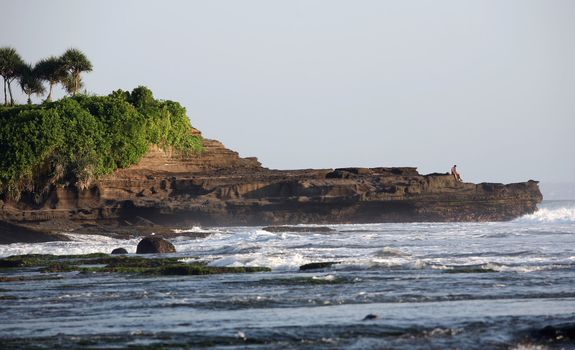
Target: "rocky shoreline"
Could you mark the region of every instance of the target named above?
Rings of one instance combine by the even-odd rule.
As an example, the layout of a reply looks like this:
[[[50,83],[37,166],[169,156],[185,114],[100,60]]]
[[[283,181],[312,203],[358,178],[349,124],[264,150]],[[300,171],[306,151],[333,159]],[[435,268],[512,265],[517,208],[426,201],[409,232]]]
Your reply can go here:
[[[152,232],[167,236],[173,235],[175,228],[198,226],[323,224],[399,222],[500,221],[510,220],[535,211],[542,198],[537,181],[531,181],[512,184],[482,183],[478,184],[458,182],[448,173],[419,174],[415,168],[397,167],[287,170],[273,170],[262,167],[256,158],[241,158],[237,153],[226,148],[219,141],[204,139],[204,151],[201,155],[183,156],[153,147],[137,165],[121,170],[94,183],[86,190],[80,191],[71,186],[56,186],[38,203],[32,200],[32,196],[24,196],[17,202],[7,200],[0,203],[1,243],[43,241],[62,239],[61,232],[104,234],[121,236],[146,235]]]

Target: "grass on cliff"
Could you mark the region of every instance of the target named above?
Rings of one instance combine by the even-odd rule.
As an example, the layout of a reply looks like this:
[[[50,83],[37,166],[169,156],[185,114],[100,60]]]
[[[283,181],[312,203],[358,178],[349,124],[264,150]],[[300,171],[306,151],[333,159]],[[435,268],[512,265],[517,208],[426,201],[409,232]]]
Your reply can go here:
[[[26,105],[11,107],[0,107],[0,196],[18,201],[22,195],[29,195],[36,203],[40,203],[53,185],[72,185],[81,190],[88,188],[92,181],[119,168],[124,168],[137,163],[147,152],[151,144],[156,144],[165,149],[170,148],[184,154],[199,153],[202,148],[201,137],[192,133],[192,127],[183,107],[177,102],[156,100],[147,87],[139,87],[130,92],[119,90],[107,96],[91,96],[81,95],[39,105]]]

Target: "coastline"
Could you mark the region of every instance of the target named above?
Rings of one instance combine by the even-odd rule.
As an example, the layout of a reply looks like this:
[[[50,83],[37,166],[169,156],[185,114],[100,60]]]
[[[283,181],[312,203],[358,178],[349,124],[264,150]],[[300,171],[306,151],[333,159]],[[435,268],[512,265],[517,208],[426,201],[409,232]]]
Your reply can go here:
[[[85,189],[81,190],[71,185],[60,185],[52,187],[41,203],[32,202],[31,196],[24,196],[18,201],[4,200],[0,209],[0,222],[10,228],[10,233],[4,234],[3,242],[62,240],[57,233],[66,232],[116,235],[120,237],[142,236],[152,232],[169,237],[173,236],[173,230],[198,226],[262,226],[277,225],[418,222],[470,222],[507,221],[535,211],[542,199],[537,180],[511,184],[485,183],[478,184],[459,182],[447,173],[419,174],[415,167],[342,168],[334,169],[275,170],[265,168],[253,157],[243,158],[216,140],[203,139],[203,153],[183,156],[177,152],[152,146],[138,164],[119,170],[94,182]]]

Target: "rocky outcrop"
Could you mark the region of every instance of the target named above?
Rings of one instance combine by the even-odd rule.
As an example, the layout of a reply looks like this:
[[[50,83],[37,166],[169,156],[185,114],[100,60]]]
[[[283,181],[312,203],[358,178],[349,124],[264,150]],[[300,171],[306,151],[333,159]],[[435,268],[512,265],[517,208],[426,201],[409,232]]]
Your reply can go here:
[[[176,252],[174,245],[168,241],[160,237],[149,236],[151,237],[146,237],[141,240],[137,245],[136,254],[148,254],[167,253],[171,253]]]
[[[48,232],[44,230],[38,230],[6,222],[0,221],[0,244],[8,244],[17,242],[34,243],[57,241],[70,240],[65,236]]]
[[[146,157],[137,165],[117,172],[100,180],[82,192],[70,187],[54,187],[47,200],[39,205],[24,201],[0,203],[0,220],[28,224],[39,224],[43,227],[56,223],[54,229],[74,228],[105,224],[153,228],[159,225],[285,225],[301,224],[445,221],[493,221],[510,220],[534,211],[542,198],[536,181],[511,184],[482,183],[478,184],[459,182],[446,173],[423,175],[418,173],[416,168],[402,167],[318,169],[280,171],[265,168],[254,158],[241,158],[237,153],[227,149],[218,141],[204,140],[205,150],[201,155],[184,156],[152,147]]]

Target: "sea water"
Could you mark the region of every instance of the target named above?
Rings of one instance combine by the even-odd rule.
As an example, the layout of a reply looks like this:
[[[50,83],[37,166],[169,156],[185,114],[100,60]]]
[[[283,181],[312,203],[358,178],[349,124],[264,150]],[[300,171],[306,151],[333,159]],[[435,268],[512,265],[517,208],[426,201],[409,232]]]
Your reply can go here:
[[[272,272],[202,276],[143,277],[138,275],[57,273],[57,279],[0,282],[0,349],[102,348],[175,349],[200,348],[235,349],[383,349],[575,349],[575,341],[567,336],[544,337],[546,326],[569,330],[575,328],[575,201],[543,202],[539,211],[510,222],[496,223],[418,223],[351,225],[329,225],[334,232],[270,233],[259,227],[194,227],[178,232],[183,235],[172,240],[182,261],[208,261],[211,266],[268,266]],[[121,246],[133,254],[139,239],[121,240],[107,237],[70,234],[71,242],[0,245],[0,257],[18,254],[78,254],[106,252]],[[299,266],[313,262],[338,262],[331,267],[319,270],[299,271]],[[26,273],[0,271],[0,275]]]

